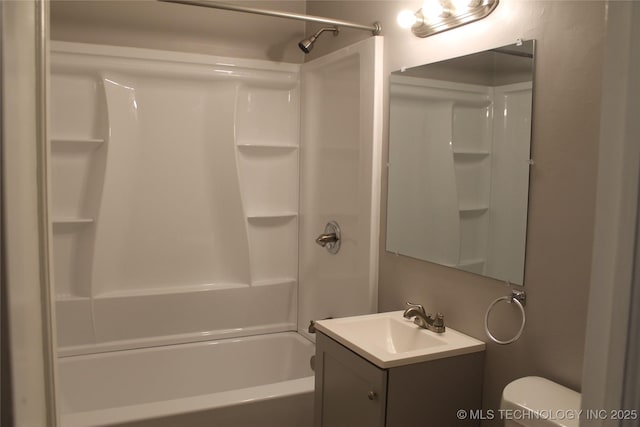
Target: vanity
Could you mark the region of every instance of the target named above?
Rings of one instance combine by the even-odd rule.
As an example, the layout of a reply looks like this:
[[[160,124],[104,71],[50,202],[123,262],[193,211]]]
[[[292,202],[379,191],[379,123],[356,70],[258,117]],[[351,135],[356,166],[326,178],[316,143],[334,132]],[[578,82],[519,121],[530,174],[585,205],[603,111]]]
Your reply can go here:
[[[403,318],[403,311],[393,312],[318,321],[315,325],[317,331],[315,369],[315,427],[360,427],[431,426],[438,427],[479,425],[479,420],[459,419],[457,413],[461,409],[468,411],[481,408],[484,353],[485,343],[448,328],[444,333],[436,333],[419,327],[410,320]]]

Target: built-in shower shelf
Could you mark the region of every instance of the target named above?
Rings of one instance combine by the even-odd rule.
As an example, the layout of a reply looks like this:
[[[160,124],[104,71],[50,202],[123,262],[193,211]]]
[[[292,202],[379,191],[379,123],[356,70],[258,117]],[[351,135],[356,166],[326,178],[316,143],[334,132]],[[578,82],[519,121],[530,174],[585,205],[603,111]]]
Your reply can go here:
[[[478,273],[482,273],[483,271],[486,260],[478,258],[479,259],[472,259],[464,260],[460,261],[457,266],[458,268],[469,272]]]
[[[275,278],[256,280],[252,282],[252,286],[268,286],[272,285],[291,284],[296,284],[298,279],[291,277],[283,277],[281,278]]]
[[[486,205],[464,205],[459,207],[459,210],[461,214],[468,213],[480,213],[484,212],[488,210],[488,206]]]
[[[483,111],[484,114],[486,114],[486,110],[491,107],[493,101],[485,95],[479,94],[472,94],[469,98],[465,99],[456,100],[453,105],[453,112],[466,109],[469,110],[476,110]],[[468,96],[471,94],[468,93],[464,95]]]
[[[237,147],[242,150],[263,150],[267,149],[286,150],[294,150],[298,149],[298,146],[289,144],[279,144],[275,143],[265,144],[260,144],[242,143],[237,145]]]
[[[68,294],[60,294],[56,295],[56,301],[89,301],[91,298],[87,296],[80,296]]]
[[[280,212],[258,213],[253,213],[246,216],[251,221],[256,221],[269,219],[290,218],[296,217],[298,216],[297,212],[289,211],[284,211]]]
[[[94,138],[84,138],[72,137],[66,138],[52,138],[51,140],[52,148],[72,147],[77,148],[95,148],[104,143],[105,141],[104,139]]]
[[[221,283],[189,284],[178,284],[162,287],[154,287],[134,289],[114,290],[97,293],[94,299],[113,299],[131,297],[138,297],[180,294],[195,294],[208,291],[213,291],[235,289],[244,289],[250,286],[248,283],[241,283],[223,282]]]
[[[60,217],[58,218],[54,218],[52,222],[54,226],[55,225],[81,225],[90,224],[94,222],[94,218],[84,218],[64,217]]]
[[[491,154],[490,153],[490,152],[486,150],[480,150],[460,149],[454,149],[453,152],[454,156],[463,157],[485,157]]]
[[[458,265],[460,267],[466,267],[483,266],[486,261],[485,259],[481,258],[475,258],[477,259],[473,259],[461,260]]]

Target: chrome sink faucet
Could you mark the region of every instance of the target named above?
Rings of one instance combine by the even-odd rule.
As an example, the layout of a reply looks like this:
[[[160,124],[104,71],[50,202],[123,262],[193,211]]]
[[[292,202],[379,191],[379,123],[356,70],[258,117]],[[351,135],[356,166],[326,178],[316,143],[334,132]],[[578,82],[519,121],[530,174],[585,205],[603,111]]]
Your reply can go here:
[[[440,312],[436,314],[435,318],[425,312],[424,307],[419,304],[415,304],[408,302],[406,303],[408,307],[403,313],[403,317],[409,319],[413,317],[414,319],[414,323],[420,327],[437,333],[441,333],[445,332],[444,317]]]

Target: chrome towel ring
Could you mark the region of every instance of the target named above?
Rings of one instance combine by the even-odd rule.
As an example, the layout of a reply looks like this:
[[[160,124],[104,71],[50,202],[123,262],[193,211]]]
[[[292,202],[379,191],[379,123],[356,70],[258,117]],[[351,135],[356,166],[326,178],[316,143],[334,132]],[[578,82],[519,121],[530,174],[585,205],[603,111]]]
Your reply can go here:
[[[526,322],[526,316],[524,306],[526,303],[526,295],[524,291],[512,290],[512,295],[500,297],[493,301],[488,308],[485,314],[484,325],[487,336],[494,342],[501,345],[511,344],[519,339],[524,329]],[[521,311],[522,317],[522,322],[518,331],[514,337],[508,340],[499,340],[490,332],[488,322],[490,313],[494,306],[501,301],[507,301],[510,303],[515,303]]]

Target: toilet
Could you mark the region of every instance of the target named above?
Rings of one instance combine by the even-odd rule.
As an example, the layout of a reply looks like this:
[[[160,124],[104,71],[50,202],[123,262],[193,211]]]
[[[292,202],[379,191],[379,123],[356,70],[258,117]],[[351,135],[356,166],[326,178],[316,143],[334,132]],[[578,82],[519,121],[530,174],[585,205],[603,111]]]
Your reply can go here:
[[[504,421],[504,427],[578,427],[580,411],[580,393],[574,391],[544,378],[532,376],[518,379],[510,383],[504,388],[499,413],[500,418]]]

